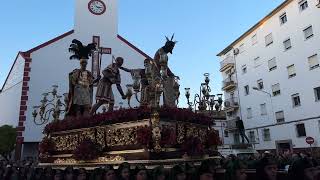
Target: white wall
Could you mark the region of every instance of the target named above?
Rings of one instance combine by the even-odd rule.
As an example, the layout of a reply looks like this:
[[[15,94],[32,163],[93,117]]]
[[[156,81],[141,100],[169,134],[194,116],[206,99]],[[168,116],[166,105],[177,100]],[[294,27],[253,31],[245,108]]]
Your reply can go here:
[[[15,62],[7,80],[1,93],[0,94],[0,126],[6,124],[14,126],[18,126],[19,116],[20,103],[22,88],[22,83],[24,68],[24,59],[19,53],[17,59]]]
[[[91,13],[88,9],[88,4],[89,0],[75,0],[75,21],[74,28],[76,36],[86,38],[90,38],[88,42],[92,42],[92,37],[93,35],[97,36],[101,36],[101,40],[105,42],[113,41],[116,37],[118,32],[118,0],[102,0],[106,5],[107,9],[104,14],[100,15],[95,15]],[[83,41],[88,41],[85,39],[83,39]]]
[[[309,71],[308,57],[317,53],[319,58],[320,52],[320,25],[319,21],[320,13],[319,9],[315,6],[317,2],[308,0],[309,7],[305,10],[300,12],[298,4],[299,1],[295,0],[288,5],[263,24],[259,28],[235,45],[235,49],[244,43],[244,51],[236,56],[236,64],[238,80],[238,86],[240,94],[242,118],[246,129],[276,124],[274,113],[283,109],[286,122],[319,116],[320,102],[315,102],[313,88],[320,86],[320,77],[319,79],[320,67]],[[270,127],[270,131],[272,138],[272,142],[267,142],[257,146],[257,148],[266,149],[270,147],[275,148],[274,144],[275,140],[292,139],[296,147],[308,147],[304,140],[306,138],[297,138],[296,135],[294,123],[290,124]],[[276,83],[280,83],[281,95],[272,97],[272,106],[270,97],[267,94],[253,90],[252,87],[256,87],[258,79],[263,79],[265,91],[272,93],[271,86]],[[305,121],[307,136],[319,137],[320,134],[317,127],[319,127],[317,120]],[[294,108],[292,106],[291,94],[299,93],[302,106]],[[305,41],[303,30],[311,24],[313,27],[314,36]],[[277,69],[269,72],[268,65],[268,61],[274,57],[276,57],[277,65]],[[295,64],[296,76],[292,78],[288,78],[287,66]],[[273,43],[267,47],[265,45],[265,36],[272,32],[273,36]],[[286,51],[284,50],[283,41],[290,37],[292,48]],[[266,102],[268,114],[261,117],[260,106],[260,105]],[[279,16],[283,14],[285,11],[288,19],[285,24],[280,25]],[[251,106],[253,113],[253,118],[247,120],[247,108]],[[257,34],[258,40],[258,44],[252,45],[251,38],[255,34]],[[251,93],[247,96],[244,95],[244,86],[249,85]],[[261,65],[255,67],[253,59],[259,56]],[[241,68],[245,63],[247,67],[247,74],[242,74]],[[259,128],[260,142],[262,138],[262,134]],[[225,55],[220,58],[224,59]]]

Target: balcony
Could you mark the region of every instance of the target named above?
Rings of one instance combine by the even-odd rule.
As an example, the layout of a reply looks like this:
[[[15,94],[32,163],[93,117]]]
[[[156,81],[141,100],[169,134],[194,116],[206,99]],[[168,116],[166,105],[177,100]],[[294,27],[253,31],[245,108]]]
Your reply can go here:
[[[233,57],[231,56],[230,56],[226,58],[221,62],[220,63],[220,72],[223,72],[228,70],[234,67],[235,63],[235,61]]]
[[[225,128],[225,130],[230,132],[234,132],[238,130],[236,124],[236,119],[230,119],[232,120],[227,120],[226,130]]]
[[[235,79],[230,77],[226,79],[222,82],[223,85],[222,89],[223,91],[227,91],[227,92],[235,89],[236,87],[236,82],[233,80]]]
[[[225,100],[224,105],[224,110],[225,112],[229,112],[237,110],[239,107],[239,99],[235,97],[228,99]]]

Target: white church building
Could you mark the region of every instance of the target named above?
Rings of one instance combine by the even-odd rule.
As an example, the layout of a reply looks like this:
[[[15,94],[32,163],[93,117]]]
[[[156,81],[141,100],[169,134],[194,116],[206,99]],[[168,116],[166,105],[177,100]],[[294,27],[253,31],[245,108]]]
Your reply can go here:
[[[51,90],[52,85],[58,85],[58,92],[62,94],[68,92],[68,73],[74,69],[79,68],[79,62],[75,60],[69,60],[70,53],[68,52],[68,48],[73,39],[77,39],[86,44],[93,42],[97,42],[99,46],[107,49],[109,54],[102,55],[101,68],[104,68],[112,62],[112,54],[116,57],[120,56],[124,58],[124,67],[133,68],[142,68],[144,59],[151,58],[118,34],[118,4],[117,0],[76,0],[75,8],[75,18],[74,29],[25,52],[18,52],[17,56],[0,92],[0,125],[8,124],[17,127],[17,134],[18,132],[16,151],[16,159],[23,159],[27,157],[35,157],[38,143],[43,137],[42,131],[45,125],[35,125],[32,114],[34,105],[39,105],[42,98],[42,93],[47,92]],[[121,71],[122,87],[125,92],[125,85],[133,82],[129,73]],[[120,95],[114,86],[115,100],[116,104],[122,101]],[[92,71],[91,59],[88,64],[87,69]],[[137,102],[132,102],[133,106],[137,105]]]

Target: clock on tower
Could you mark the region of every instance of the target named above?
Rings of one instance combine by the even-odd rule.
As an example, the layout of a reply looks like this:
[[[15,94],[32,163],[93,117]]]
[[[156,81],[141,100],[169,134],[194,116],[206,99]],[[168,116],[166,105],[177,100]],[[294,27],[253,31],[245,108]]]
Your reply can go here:
[[[106,6],[104,2],[100,0],[91,0],[88,4],[88,8],[91,13],[95,15],[102,15],[106,10]]]

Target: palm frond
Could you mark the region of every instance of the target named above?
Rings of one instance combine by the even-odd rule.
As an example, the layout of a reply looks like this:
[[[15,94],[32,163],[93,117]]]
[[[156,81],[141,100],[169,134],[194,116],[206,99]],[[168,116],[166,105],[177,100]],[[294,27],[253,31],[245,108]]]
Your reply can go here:
[[[73,43],[77,45],[80,50],[83,46],[83,45],[79,40],[75,39],[73,39],[72,42]]]
[[[68,58],[71,60],[76,59],[80,59],[80,56],[76,54],[73,55]]]
[[[75,54],[78,54],[79,49],[77,48],[69,48],[69,52],[71,52]]]

